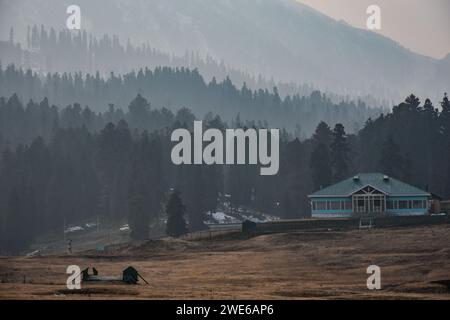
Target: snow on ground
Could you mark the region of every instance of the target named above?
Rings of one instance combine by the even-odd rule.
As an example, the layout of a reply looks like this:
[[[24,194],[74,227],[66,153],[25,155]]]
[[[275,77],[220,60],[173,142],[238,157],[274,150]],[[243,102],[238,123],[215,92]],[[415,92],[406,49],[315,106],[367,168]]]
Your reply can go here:
[[[280,220],[280,218],[279,217],[267,214],[262,213],[264,214],[262,214],[264,222],[275,221]]]
[[[257,217],[255,217],[252,215],[246,215],[242,214],[242,218],[245,220],[248,220],[253,222],[258,223],[264,222],[265,221]]]
[[[35,257],[40,255],[41,254],[41,250],[36,250],[34,251],[27,254],[26,253],[26,257]]]
[[[232,216],[220,211],[219,212],[215,212],[211,214],[210,211],[207,215],[208,218],[206,222],[208,224],[212,224],[216,223],[221,224],[230,224],[241,223],[246,220],[249,220],[254,222],[259,223],[278,220],[280,218],[262,213],[251,213],[247,211],[244,214],[244,210],[240,210],[236,216]]]
[[[247,211],[245,212],[240,214],[243,219],[244,220],[248,220],[257,223],[261,223],[279,220],[279,217],[274,216],[264,213],[256,212],[258,213],[253,212],[249,212]]]
[[[126,232],[130,230],[129,226],[130,225],[126,224],[122,226],[122,228],[121,226],[119,230],[122,232]]]
[[[84,231],[84,228],[80,226],[73,226],[75,227],[71,227],[65,228],[67,229],[63,232],[66,233],[71,233],[80,231]]]
[[[228,224],[231,223],[239,223],[242,222],[238,219],[236,219],[236,218],[226,214],[223,212],[215,212],[211,214],[209,211],[208,216],[208,218],[211,217],[215,220],[213,221],[207,221],[210,223]]]
[[[90,222],[92,223],[86,223],[85,226],[87,229],[93,228],[97,227],[97,223],[96,223]]]

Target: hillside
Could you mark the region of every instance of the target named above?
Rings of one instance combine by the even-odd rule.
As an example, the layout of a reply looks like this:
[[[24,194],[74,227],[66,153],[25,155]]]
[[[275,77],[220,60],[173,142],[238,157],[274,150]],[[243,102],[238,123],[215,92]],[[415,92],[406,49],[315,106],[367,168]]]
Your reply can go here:
[[[203,56],[209,55],[218,61],[224,61],[232,67],[269,78],[300,83],[312,83],[319,89],[329,89],[339,94],[365,95],[370,94],[383,98],[397,100],[412,92],[435,99],[450,87],[450,78],[442,74],[442,66],[449,63],[444,59],[440,61],[413,53],[390,39],[368,31],[352,27],[345,23],[336,21],[306,6],[291,0],[221,0],[213,1],[191,0],[166,0],[134,1],[127,0],[97,1],[79,0],[79,4],[82,9],[83,27],[97,35],[116,34],[122,39],[130,38],[136,43],[149,43],[154,47],[169,53],[180,55],[193,51]],[[13,25],[17,30],[17,38],[26,39],[26,26],[40,23],[60,29],[64,28],[66,7],[71,1],[41,0],[10,1],[4,0],[1,9],[8,13],[0,24],[3,33],[0,37],[7,40],[9,27]]]

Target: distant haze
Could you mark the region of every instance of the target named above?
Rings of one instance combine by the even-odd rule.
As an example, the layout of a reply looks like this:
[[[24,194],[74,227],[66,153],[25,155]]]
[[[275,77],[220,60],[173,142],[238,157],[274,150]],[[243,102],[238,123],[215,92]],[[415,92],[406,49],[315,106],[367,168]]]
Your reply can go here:
[[[400,101],[412,92],[421,97],[438,101],[450,87],[450,56],[443,58],[449,50],[449,0],[420,1],[412,0],[357,0],[304,0],[307,4],[292,0],[76,0],[82,11],[82,30],[101,38],[104,34],[115,35],[125,44],[128,38],[136,45],[145,43],[167,54],[186,57],[186,53],[193,52],[206,61],[210,58],[251,75],[253,84],[261,76],[266,79],[309,86],[322,91],[330,91],[341,96],[364,97],[369,95],[387,101]],[[0,0],[0,39],[8,39],[10,27],[14,27],[14,39],[26,47],[27,26],[40,24],[60,30],[65,28],[67,6],[74,3],[70,0]],[[30,46],[33,56],[29,64],[41,72],[79,70],[94,72],[100,68],[105,75],[129,64],[121,73],[144,66],[168,64],[156,57],[139,59],[129,54],[121,58],[121,49],[109,58],[94,56],[91,63],[76,63],[84,54],[78,54],[61,42],[63,48],[40,50],[39,41],[35,41],[35,47]],[[367,5],[377,3],[382,9],[382,34],[365,29]],[[118,41],[106,38],[99,42],[103,52],[112,52]],[[3,65],[17,58],[18,54],[0,50],[0,55]],[[230,73],[210,69],[207,74],[216,76]],[[230,74],[235,83],[242,83],[243,77]],[[202,63],[183,63],[182,66],[196,67]],[[71,64],[64,68],[57,68],[64,60]],[[24,65],[27,59],[22,59],[18,64]],[[36,26],[35,39],[40,32]],[[344,18],[348,23],[340,22]]]
[[[416,52],[436,58],[442,58],[450,53],[450,0],[433,0],[429,1],[423,0],[296,0],[314,8],[325,14],[338,20],[344,20],[348,23],[356,27],[365,28],[367,19],[366,10],[368,6],[374,4],[379,5],[382,11],[382,29],[380,33],[399,42],[406,47]]]

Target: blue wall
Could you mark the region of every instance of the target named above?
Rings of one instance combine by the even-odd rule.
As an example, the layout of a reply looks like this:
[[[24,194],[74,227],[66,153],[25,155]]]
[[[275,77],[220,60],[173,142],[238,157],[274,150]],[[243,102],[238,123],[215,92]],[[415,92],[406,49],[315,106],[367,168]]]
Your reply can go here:
[[[351,217],[354,212],[351,210],[312,210],[312,202],[343,201],[352,201],[351,197],[342,198],[344,197],[329,197],[327,198],[311,198],[311,209],[312,217],[320,218],[337,217]],[[410,201],[417,200],[422,201],[426,201],[426,208],[419,208],[415,209],[411,208],[403,209],[387,209],[386,212],[389,215],[397,216],[412,215],[427,215],[429,207],[428,197],[424,196],[414,197],[390,197],[388,196],[386,200],[388,201],[393,200],[401,201],[402,200]]]
[[[311,206],[311,208],[313,217],[321,218],[336,217],[348,217],[352,216],[353,211],[351,209],[349,210],[313,210]],[[328,198],[315,198],[310,200],[316,202],[338,201],[344,202],[347,201],[352,201],[351,197],[344,198],[340,197],[332,197]]]
[[[428,199],[427,197],[387,197],[387,200],[398,200],[396,201],[406,200],[408,201],[413,200],[426,201],[426,208],[422,209],[417,208],[417,209],[410,208],[406,209],[387,209],[387,214],[394,215],[424,215],[428,213],[429,206]]]

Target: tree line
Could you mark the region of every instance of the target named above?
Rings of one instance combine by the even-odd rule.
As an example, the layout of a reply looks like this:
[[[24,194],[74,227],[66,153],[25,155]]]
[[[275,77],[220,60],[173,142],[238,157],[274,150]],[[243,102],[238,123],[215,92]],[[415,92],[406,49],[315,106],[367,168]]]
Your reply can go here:
[[[393,108],[392,112],[368,119],[362,129],[355,134],[347,134],[345,126],[339,122],[331,127],[325,122],[320,122],[311,138],[301,140],[288,130],[282,129],[280,145],[280,170],[277,176],[260,176],[258,166],[196,165],[174,166],[169,158],[173,144],[170,140],[171,131],[181,127],[191,129],[196,115],[186,107],[173,114],[170,110],[151,108],[149,101],[139,94],[129,103],[127,112],[113,107],[103,113],[96,113],[77,105],[61,109],[49,105],[47,98],[39,103],[30,102],[25,107],[17,95],[0,99],[0,236],[1,252],[16,253],[26,248],[37,235],[53,232],[61,232],[63,225],[100,216],[111,222],[128,221],[134,239],[148,238],[148,225],[165,219],[166,210],[186,213],[187,231],[204,230],[206,213],[216,211],[227,194],[233,208],[246,207],[286,218],[300,218],[309,216],[308,194],[359,172],[383,172],[446,198],[450,198],[450,104],[446,94],[437,109],[428,99],[422,104],[414,94]],[[242,120],[238,113],[229,123],[211,112],[202,118],[206,128],[265,128],[270,125],[263,122]],[[172,204],[167,203],[169,194],[177,194],[180,199],[172,199]],[[183,225],[179,216],[168,225]]]
[[[242,120],[264,121],[269,119],[272,127],[283,127],[291,131],[296,131],[296,136],[302,139],[310,136],[320,121],[325,121],[331,125],[341,123],[351,132],[356,132],[369,117],[375,117],[381,114],[384,109],[367,107],[364,103],[351,101],[335,104],[325,94],[315,90],[310,96],[290,95],[282,98],[275,86],[272,91],[260,89],[253,91],[244,84],[239,90],[228,78],[218,83],[214,78],[209,83],[205,82],[201,74],[196,69],[160,67],[151,70],[147,68],[120,76],[113,73],[106,79],[102,78],[98,72],[94,75],[87,74],[84,78],[81,73],[69,74],[49,74],[43,79],[31,70],[24,71],[11,64],[4,69],[0,67],[0,96],[8,97],[16,93],[23,102],[32,100],[31,105],[41,101],[62,108],[73,106],[72,112],[81,114],[88,105],[87,112],[104,112],[113,108],[119,110],[126,109],[130,101],[139,94],[149,100],[154,108],[159,109],[164,108],[173,112],[185,107],[189,109],[201,118],[211,111],[226,121],[231,121],[239,113]],[[152,131],[152,120],[144,123]]]
[[[53,28],[48,29],[44,26],[33,25],[27,27],[27,37],[22,41],[16,39],[14,27],[10,29],[10,35],[8,41],[0,41],[0,54],[3,63],[10,64],[33,70],[41,75],[66,72],[70,73],[95,74],[97,70],[102,77],[108,76],[112,70],[116,74],[125,74],[132,70],[139,70],[143,65],[153,69],[159,66],[167,66],[173,68],[187,67],[191,69],[198,69],[208,82],[215,77],[221,81],[229,77],[235,85],[241,87],[245,83],[251,89],[277,87],[281,96],[298,94],[302,96],[308,96],[315,90],[313,85],[308,83],[300,84],[292,82],[283,82],[265,78],[260,75],[250,74],[244,70],[240,70],[230,67],[223,61],[219,61],[208,55],[202,56],[195,52],[187,52],[183,55],[176,55],[167,53],[152,47],[150,43],[134,44],[129,40],[124,42],[118,36],[106,34],[98,37],[85,31],[78,31],[63,29],[58,31]],[[357,98],[372,106],[385,106],[389,105],[387,101],[366,95]],[[326,94],[335,104],[343,100],[352,100],[347,96],[342,96],[326,90]]]

